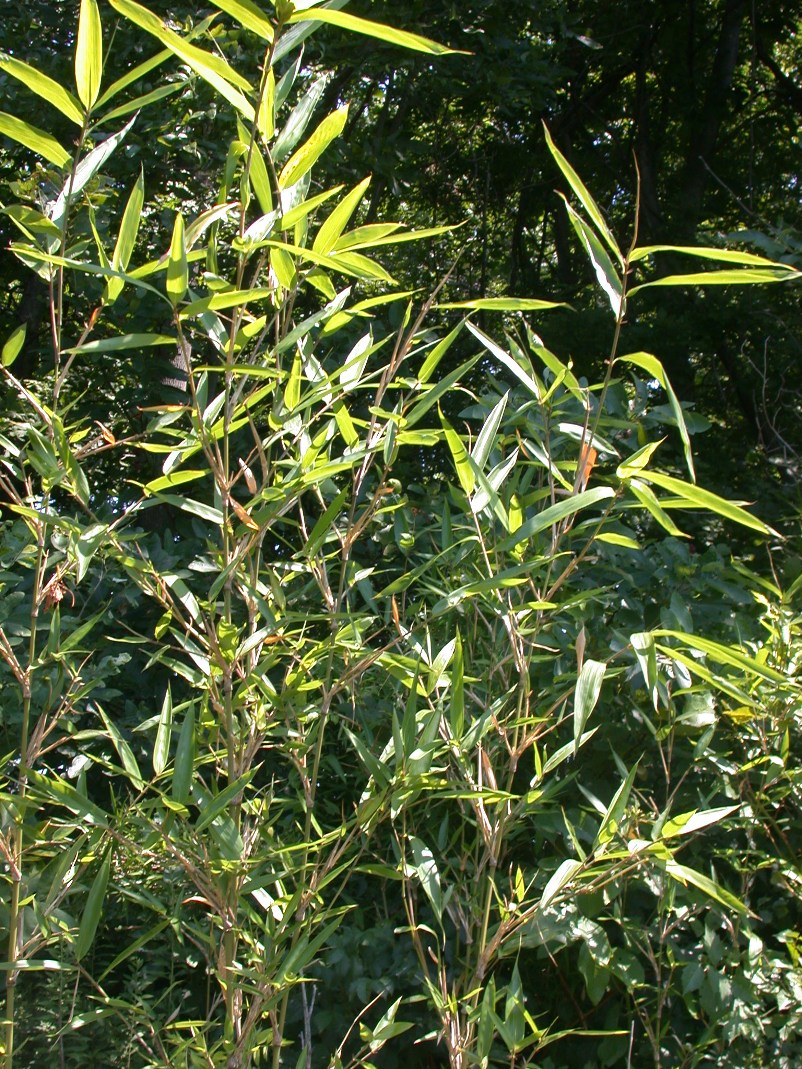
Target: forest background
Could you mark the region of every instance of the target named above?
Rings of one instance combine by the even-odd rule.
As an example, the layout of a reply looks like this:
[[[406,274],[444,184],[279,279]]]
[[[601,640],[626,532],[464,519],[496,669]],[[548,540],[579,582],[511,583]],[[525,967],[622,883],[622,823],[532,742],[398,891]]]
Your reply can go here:
[[[800,1056],[799,518],[800,4],[789,2],[436,3],[216,4],[6,0],[0,32],[0,426],[3,925],[7,933],[3,1066],[398,1066],[673,1066],[795,1066]]]

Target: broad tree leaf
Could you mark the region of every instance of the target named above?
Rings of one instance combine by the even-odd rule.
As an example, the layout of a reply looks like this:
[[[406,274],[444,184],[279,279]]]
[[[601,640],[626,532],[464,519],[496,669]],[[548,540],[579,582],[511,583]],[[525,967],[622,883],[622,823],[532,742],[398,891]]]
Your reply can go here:
[[[87,111],[91,111],[99,95],[103,65],[101,20],[96,0],[81,0],[75,56],[75,79],[78,96]]]

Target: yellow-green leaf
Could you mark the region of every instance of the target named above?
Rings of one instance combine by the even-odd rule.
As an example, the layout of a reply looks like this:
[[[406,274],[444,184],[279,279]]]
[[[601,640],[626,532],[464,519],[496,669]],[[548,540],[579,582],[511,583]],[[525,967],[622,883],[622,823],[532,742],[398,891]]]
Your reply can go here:
[[[0,69],[22,82],[33,92],[55,107],[78,126],[83,126],[84,116],[80,103],[74,96],[55,81],[27,64],[4,53],[0,53]]]
[[[253,107],[243,94],[251,89],[249,82],[239,74],[220,56],[204,51],[169,29],[160,18],[133,0],[108,0],[113,7],[136,25],[150,33],[195,71],[200,77],[206,81],[238,111],[251,121],[255,118]]]
[[[0,112],[0,133],[23,145],[50,162],[63,169],[68,168],[70,161],[70,156],[57,140],[44,131],[4,112]]]
[[[547,145],[555,161],[601,236],[615,256],[622,267],[624,260],[618,245],[609,229],[597,204],[573,168],[554,143],[544,122],[544,129]]]
[[[468,301],[440,303],[436,306],[442,309],[459,309],[483,311],[511,312],[516,311],[538,311],[567,306],[565,302],[554,302],[536,299],[505,297],[498,297],[494,298],[482,298]]]
[[[389,26],[330,8],[315,7],[302,11],[294,11],[287,20],[290,24],[313,21],[327,23],[345,30],[358,33],[412,50],[435,55],[456,54],[459,50],[451,49],[423,36]]]
[[[108,851],[94,879],[89,892],[80,924],[75,950],[76,959],[80,960],[87,952],[91,948],[99,922],[110,875],[111,861],[111,853]]]
[[[678,495],[682,500],[684,507],[697,507],[705,509],[763,534],[777,534],[770,527],[738,505],[696,485],[691,484],[659,472],[644,471],[640,473],[642,479]]]
[[[27,328],[26,324],[22,323],[13,331],[3,346],[0,358],[0,363],[5,367],[11,366],[16,359],[23,346],[25,340]]]
[[[256,117],[257,128],[262,139],[266,145],[270,142],[274,135],[275,129],[275,77],[271,67],[267,73]]]
[[[80,12],[75,53],[75,78],[78,97],[89,112],[98,98],[102,74],[102,32],[99,12],[96,0],[81,0]]]
[[[127,269],[134,246],[140,223],[144,198],[144,176],[141,170],[140,174],[132,190],[124,211],[112,259],[112,270],[123,272]],[[118,278],[110,278],[107,283],[104,299],[109,303],[113,303],[122,291],[124,284],[123,280]]]
[[[186,250],[184,238],[184,223],[182,214],[178,212],[175,218],[172,240],[168,260],[166,283],[167,295],[175,308],[185,295],[188,287],[188,270]]]
[[[346,194],[331,212],[318,231],[313,243],[313,249],[322,253],[326,253],[333,249],[361,200],[371,180],[368,176]]]
[[[230,15],[245,28],[252,31],[264,40],[271,42],[274,36],[273,26],[263,11],[254,3],[249,0],[211,0],[215,5]]]
[[[343,130],[348,114],[348,106],[345,105],[323,119],[311,136],[290,158],[279,175],[279,187],[285,189],[292,185],[308,172],[327,147]]]

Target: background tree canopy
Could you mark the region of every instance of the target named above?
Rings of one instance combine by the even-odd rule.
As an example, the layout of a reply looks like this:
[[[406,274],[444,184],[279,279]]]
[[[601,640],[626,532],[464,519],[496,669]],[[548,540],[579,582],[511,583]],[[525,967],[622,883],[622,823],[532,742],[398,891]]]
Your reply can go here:
[[[0,832],[5,998],[1,1067],[82,1066],[369,1069],[414,1064],[545,1069],[798,1066],[800,1055],[800,821],[799,286],[799,4],[605,2],[312,2],[5,1],[0,38]]]

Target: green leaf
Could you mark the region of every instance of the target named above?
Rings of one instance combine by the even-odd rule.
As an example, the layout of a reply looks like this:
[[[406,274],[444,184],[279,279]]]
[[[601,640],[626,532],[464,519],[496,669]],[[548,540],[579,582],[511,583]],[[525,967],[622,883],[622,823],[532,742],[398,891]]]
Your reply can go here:
[[[579,744],[588,720],[599,699],[602,684],[606,670],[606,663],[588,659],[583,664],[575,690],[573,719],[574,727],[574,754],[578,750]]]
[[[22,82],[33,92],[55,107],[79,127],[83,126],[84,114],[79,101],[58,83],[27,64],[4,53],[0,53],[0,69]]]
[[[278,178],[279,188],[283,190],[293,185],[307,173],[332,141],[342,133],[348,114],[348,105],[344,105],[323,119],[311,136],[290,158],[284,166]]]
[[[100,706],[96,705],[97,710],[102,720],[121,762],[122,766],[127,774],[130,781],[136,790],[143,790],[145,785],[136,759],[129,745],[123,738],[115,723],[111,720]]]
[[[124,210],[112,258],[112,270],[126,272],[132,254],[141,221],[144,198],[144,173],[141,169],[139,176],[132,190]],[[121,278],[108,279],[103,299],[109,303],[113,303],[122,291],[124,283]]]
[[[542,909],[549,905],[559,892],[572,880],[576,873],[582,869],[584,862],[574,859],[565,859],[549,880],[545,887],[540,900],[540,908]]]
[[[661,384],[666,393],[682,439],[686,462],[692,481],[696,481],[689,435],[685,421],[682,407],[675,393],[661,362],[649,353],[639,352],[617,358],[613,363],[621,362],[631,364],[644,370]],[[631,459],[628,464],[632,463]]]
[[[109,815],[97,805],[89,800],[84,794],[58,776],[45,776],[31,769],[26,770],[29,782],[39,795],[66,808],[78,816],[102,827],[107,827],[109,823]]]
[[[200,809],[198,820],[195,826],[195,831],[197,835],[219,818],[237,798],[251,781],[258,771],[256,768],[252,768],[236,780],[228,785],[216,795],[208,795]]]
[[[124,139],[136,120],[135,115],[123,128],[94,147],[78,164],[72,176],[67,180],[49,213],[51,219],[57,225],[61,225],[69,204],[95,175]],[[87,264],[86,270],[90,269]]]
[[[195,715],[194,706],[190,705],[185,714],[178,741],[171,787],[171,794],[173,801],[182,805],[186,805],[189,795],[194,772],[195,750]]]
[[[775,282],[782,282],[802,278],[802,273],[792,268],[779,266],[771,268],[745,268],[667,276],[638,285],[629,291],[630,296],[646,288],[661,287],[721,285],[763,284]]]
[[[163,85],[145,94],[136,97],[104,114],[102,121],[105,123],[129,114],[134,111],[138,112],[151,104],[161,100],[168,96],[181,91],[184,87],[179,81],[167,85]]]
[[[626,310],[623,282],[606,251],[590,227],[573,208],[567,199],[563,198],[571,222],[593,266],[599,284],[608,298],[613,315],[617,317],[623,316]]]
[[[662,527],[670,534],[676,537],[687,538],[688,536],[678,528],[666,511],[663,509],[651,488],[639,479],[630,478],[628,484],[629,489],[642,506],[646,508]]]
[[[549,131],[544,122],[544,132],[549,151],[596,228],[622,267],[624,263],[624,258],[615,240],[604,219],[603,214],[575,171],[553,142]]]
[[[178,212],[175,217],[166,275],[166,292],[174,308],[178,305],[185,295],[188,287],[188,273],[187,254],[184,237],[184,223],[182,214]]]
[[[171,741],[173,710],[171,688],[168,682],[163,701],[154,746],[152,760],[154,772],[158,777],[167,766]]]
[[[174,336],[157,334],[128,334],[105,339],[100,339],[83,343],[82,345],[63,350],[68,353],[79,353],[90,355],[98,353],[118,351],[134,348],[138,349],[155,346],[168,345],[176,346],[177,340]]]
[[[504,367],[513,374],[537,400],[541,400],[541,392],[532,376],[525,370],[507,353],[503,350],[488,336],[471,322],[466,322],[467,328]]]
[[[564,302],[554,302],[545,300],[508,297],[497,297],[495,298],[482,298],[468,301],[439,303],[435,306],[440,309],[459,309],[485,311],[511,312],[520,311],[539,311],[562,307],[570,307]]]
[[[197,47],[171,30],[154,14],[133,0],[109,0],[112,7],[141,28],[151,34],[190,67],[251,122],[255,116],[253,107],[240,90],[247,92],[251,89],[248,81],[240,75],[220,56],[209,53]]]
[[[88,112],[92,109],[99,95],[103,67],[102,44],[102,30],[99,12],[96,0],[81,0],[75,56],[75,79],[78,96]]]
[[[627,479],[637,475],[643,471],[648,465],[653,455],[665,439],[661,439],[660,441],[648,443],[630,456],[617,467],[616,472],[617,477],[623,479]]]
[[[614,838],[617,833],[621,819],[624,815],[634,781],[638,766],[637,761],[624,781],[619,787],[604,815],[594,843],[594,850],[605,845]]]
[[[444,906],[440,878],[435,858],[431,850],[422,840],[415,836],[409,836],[408,841],[413,857],[413,863],[412,868],[433,908],[437,919],[441,922]]]
[[[451,49],[423,36],[333,9],[315,6],[307,10],[293,12],[287,21],[291,24],[306,22],[323,22],[351,32],[362,34],[407,49],[434,55],[456,54],[459,50]]]
[[[464,657],[461,637],[459,629],[456,634],[452,667],[451,672],[451,683],[449,721],[453,738],[458,742],[462,739],[464,724],[464,712],[465,708],[464,695]]]
[[[350,191],[342,199],[334,208],[319,229],[313,243],[313,249],[318,252],[326,253],[333,249],[357,207],[362,199],[371,179],[367,177]]]
[[[101,915],[111,870],[111,851],[108,850],[94,879],[89,892],[81,920],[75,948],[76,958],[80,961],[92,946]]]
[[[3,367],[8,367],[13,364],[22,349],[26,337],[27,325],[24,322],[14,329],[4,344],[0,356],[0,362]]]
[[[262,10],[251,0],[211,0],[215,5],[230,15],[245,28],[251,31],[264,40],[272,43],[274,36],[274,32],[272,24]]]
[[[713,247],[675,246],[669,245],[639,246],[629,254],[629,262],[633,263],[660,252],[677,253],[699,258],[752,266],[761,266],[788,269],[787,265],[782,265],[758,255]]]
[[[713,880],[699,872],[681,864],[672,859],[665,862],[666,872],[674,879],[683,885],[691,884],[725,907],[741,915],[747,915],[751,912],[741,901]]]
[[[69,166],[71,157],[55,138],[46,132],[4,112],[0,112],[0,134],[16,141],[61,169],[65,169]]]
[[[439,341],[427,356],[417,376],[418,383],[422,385],[428,382],[442,359],[461,332],[465,322],[460,322],[447,336]]]
[[[775,683],[784,683],[787,677],[781,672],[743,653],[734,645],[727,646],[701,636],[668,629],[657,629],[650,633],[656,638],[673,638],[680,642],[722,664],[737,668],[751,675],[758,676]]]
[[[612,488],[601,486],[568,497],[554,505],[548,507],[525,522],[496,548],[501,552],[507,552],[523,541],[527,540],[540,532],[585,508],[616,495]]]
[[[459,435],[440,412],[440,420],[445,432],[445,437],[450,450],[460,484],[465,494],[469,497],[473,492],[475,485],[475,478],[474,471],[469,462],[468,452]]]
[[[741,805],[734,805],[706,810],[694,810],[679,815],[665,822],[660,831],[660,839],[666,839],[689,834],[719,822],[740,809]]]
[[[766,524],[739,506],[721,497],[694,484],[691,484],[659,472],[643,471],[640,477],[645,481],[656,485],[675,494],[681,499],[679,503],[681,507],[694,508],[702,508],[760,533],[777,536],[776,532]]]

